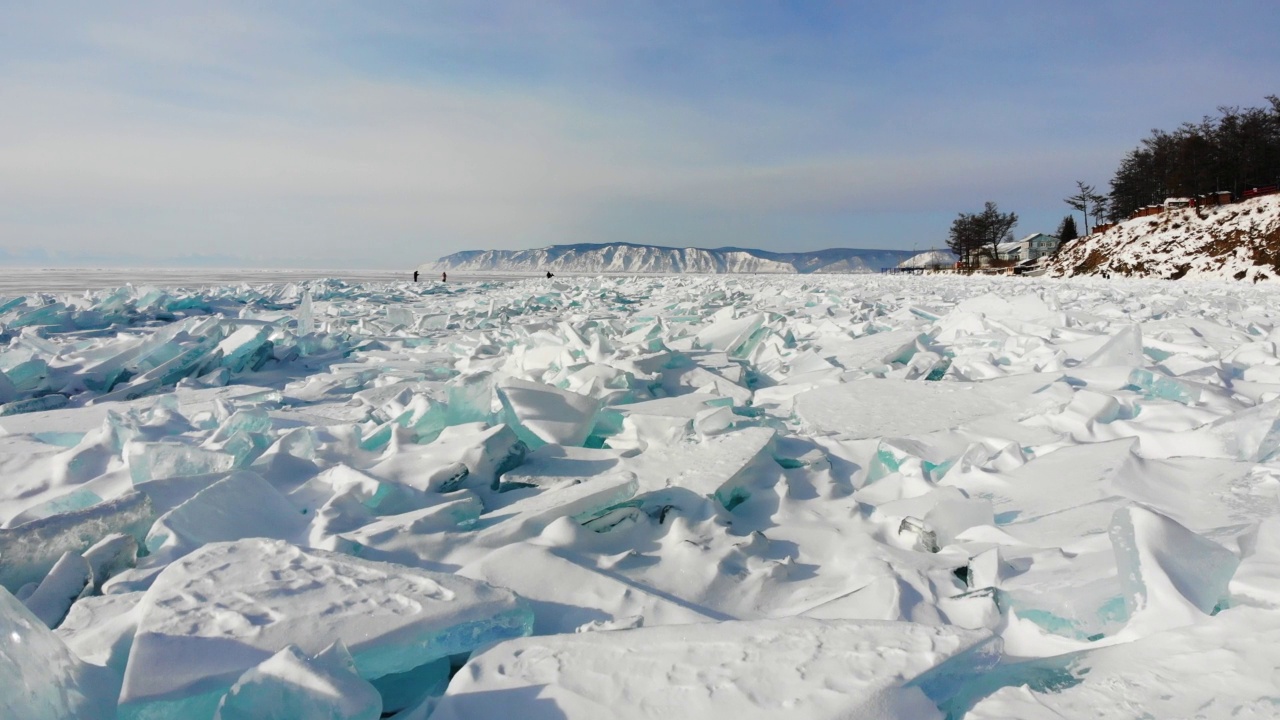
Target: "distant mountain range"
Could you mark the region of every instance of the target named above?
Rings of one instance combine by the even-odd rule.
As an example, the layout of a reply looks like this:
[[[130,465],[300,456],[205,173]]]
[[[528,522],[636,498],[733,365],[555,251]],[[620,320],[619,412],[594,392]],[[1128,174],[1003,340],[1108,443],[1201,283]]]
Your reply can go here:
[[[464,251],[443,257],[434,264],[426,264],[418,269],[428,271],[484,272],[489,271],[539,273],[548,271],[570,273],[706,273],[711,274],[734,273],[871,273],[896,266],[914,255],[912,251],[837,248],[803,253],[779,253],[743,248],[680,248],[624,243],[559,245],[520,251],[490,250]]]

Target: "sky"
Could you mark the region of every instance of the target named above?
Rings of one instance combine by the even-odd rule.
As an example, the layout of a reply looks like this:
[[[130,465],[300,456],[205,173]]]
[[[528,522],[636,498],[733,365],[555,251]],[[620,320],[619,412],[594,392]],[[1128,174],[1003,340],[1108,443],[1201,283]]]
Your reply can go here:
[[[991,201],[1021,217],[1015,233],[1052,232],[1069,209],[1062,201],[1081,179],[1105,191],[1120,158],[1154,128],[1170,129],[1230,105],[1254,107],[1280,91],[1280,4],[1274,0],[1205,2],[1013,1],[846,2],[465,0],[458,2],[77,2],[0,0],[0,265],[186,264],[228,267],[408,268],[463,249],[520,249],[563,243],[620,241],[696,247],[736,246],[788,251],[841,247],[922,249],[943,246],[952,218]]]

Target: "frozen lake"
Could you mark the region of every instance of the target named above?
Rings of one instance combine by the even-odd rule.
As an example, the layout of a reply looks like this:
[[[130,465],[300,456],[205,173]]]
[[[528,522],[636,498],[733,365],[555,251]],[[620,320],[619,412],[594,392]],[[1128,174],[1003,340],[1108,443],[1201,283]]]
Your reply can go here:
[[[0,291],[0,631],[0,705],[0,716],[30,717],[35,701],[73,717],[231,718],[274,710],[364,718],[808,718],[1273,717],[1280,697],[1280,290],[1276,285],[931,276],[719,276],[503,278],[451,277],[447,286],[388,273],[112,271],[8,271]]]
[[[195,288],[213,285],[304,282],[324,278],[335,278],[350,282],[408,282],[412,280],[412,271],[382,270],[354,270],[272,269],[268,270],[197,268],[62,268],[0,267],[0,295],[46,292],[75,292],[117,287],[127,284],[165,288]],[[511,275],[492,275],[462,274],[451,278],[450,282],[469,282],[520,277]],[[439,282],[439,275],[420,276],[420,282]]]

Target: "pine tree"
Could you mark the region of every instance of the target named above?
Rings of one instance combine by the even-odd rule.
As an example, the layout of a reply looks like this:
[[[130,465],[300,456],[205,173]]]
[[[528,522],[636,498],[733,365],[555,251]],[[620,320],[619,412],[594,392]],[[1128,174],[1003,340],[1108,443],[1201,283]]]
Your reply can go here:
[[[1067,215],[1063,219],[1056,232],[1059,241],[1064,244],[1079,237],[1076,223],[1073,215]]]
[[[1012,240],[1012,228],[1016,226],[1018,219],[1016,213],[1001,213],[995,203],[988,201],[979,217],[985,244],[990,245],[992,259],[998,257],[997,248],[998,244]]]
[[[1154,130],[1123,158],[1112,179],[1107,216],[1113,220],[1123,219],[1142,207],[1159,203],[1170,197],[1191,197],[1228,190],[1237,196],[1247,189],[1280,183],[1280,97],[1267,96],[1268,105],[1260,108],[1218,107],[1218,117],[1205,117],[1198,123],[1184,123],[1173,131]]]
[[[972,264],[973,257],[981,245],[981,238],[976,215],[961,213],[953,222],[950,229],[947,244],[949,248],[960,260],[963,265],[968,266]]]

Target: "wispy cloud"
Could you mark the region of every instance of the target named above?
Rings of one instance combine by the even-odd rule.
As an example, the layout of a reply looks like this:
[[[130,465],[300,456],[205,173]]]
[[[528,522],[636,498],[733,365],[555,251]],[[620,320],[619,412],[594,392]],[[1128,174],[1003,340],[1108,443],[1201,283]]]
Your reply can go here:
[[[840,3],[792,11],[764,4],[513,3],[237,5],[42,5],[8,10],[0,32],[0,238],[7,248],[44,247],[64,258],[80,253],[173,254],[173,247],[275,265],[408,265],[458,249],[620,239],[700,244],[908,246],[942,238],[948,216],[994,198],[1040,225],[1062,216],[1059,199],[1076,176],[1103,182],[1121,153],[1154,121],[1131,108],[1153,90],[1127,90],[1132,78],[1152,71],[1149,61],[1113,47],[1100,50],[1107,67],[1055,46],[1045,35],[1075,17],[1062,10],[884,8],[859,13]],[[1194,99],[1146,98],[1168,113],[1204,106],[1193,115],[1167,118],[1168,126],[1224,103],[1258,102],[1264,93],[1248,75],[1229,75]],[[1175,67],[1192,84],[1220,75],[1232,57],[1218,53]]]

